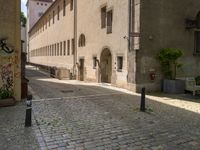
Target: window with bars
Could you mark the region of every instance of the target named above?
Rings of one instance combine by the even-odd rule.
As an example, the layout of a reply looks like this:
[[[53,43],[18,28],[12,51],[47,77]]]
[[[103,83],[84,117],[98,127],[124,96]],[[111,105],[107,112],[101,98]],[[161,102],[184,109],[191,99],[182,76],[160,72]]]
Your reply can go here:
[[[113,16],[113,11],[111,10],[107,12],[107,34],[113,33],[112,32],[112,28]]]
[[[62,56],[63,55],[62,50],[62,42],[60,42],[60,56]]]
[[[102,8],[101,9],[101,28],[105,28],[106,26],[106,6]]]
[[[63,54],[65,57],[66,53],[66,41],[64,41],[63,44]]]
[[[63,0],[63,16],[65,16],[66,12],[66,0]]]
[[[86,39],[84,34],[81,34],[79,38],[79,47],[84,47],[86,43]]]
[[[53,11],[53,25],[55,22],[55,11]]]
[[[60,16],[59,18],[60,10],[60,6],[58,6],[57,9],[57,20],[59,20]]]
[[[67,55],[70,55],[70,40],[68,40],[67,43],[68,48],[67,49]]]
[[[70,2],[70,9],[72,12],[73,9],[74,1],[72,0]]]
[[[71,47],[72,45],[72,55],[74,55],[75,51],[75,40],[73,38],[72,40],[71,43],[72,41]]]

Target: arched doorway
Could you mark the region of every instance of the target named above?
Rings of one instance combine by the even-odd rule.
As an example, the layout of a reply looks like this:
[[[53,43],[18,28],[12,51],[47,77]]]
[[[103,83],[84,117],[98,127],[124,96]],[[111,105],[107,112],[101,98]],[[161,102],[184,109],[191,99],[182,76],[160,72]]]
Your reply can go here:
[[[107,48],[106,48],[102,51],[100,59],[101,76],[101,82],[110,83],[111,83],[112,69],[112,56],[110,50]]]

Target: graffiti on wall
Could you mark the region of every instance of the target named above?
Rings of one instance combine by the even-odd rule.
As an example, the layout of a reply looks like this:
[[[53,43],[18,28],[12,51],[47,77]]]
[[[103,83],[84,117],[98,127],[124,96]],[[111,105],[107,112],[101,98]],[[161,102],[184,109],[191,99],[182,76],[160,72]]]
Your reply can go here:
[[[7,40],[5,39],[1,39],[0,42],[0,50],[5,52],[6,53],[10,54],[14,52],[14,50],[8,47],[7,44]]]
[[[13,93],[13,77],[12,64],[10,63],[2,65],[0,67],[1,72],[0,73],[2,84],[0,88],[0,98],[3,98],[12,97]]]

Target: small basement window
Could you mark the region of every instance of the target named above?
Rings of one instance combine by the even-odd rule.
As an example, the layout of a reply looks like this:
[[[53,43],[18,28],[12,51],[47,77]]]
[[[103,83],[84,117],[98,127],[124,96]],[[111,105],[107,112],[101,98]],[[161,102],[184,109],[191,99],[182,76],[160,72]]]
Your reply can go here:
[[[123,66],[123,56],[118,56],[117,59],[117,70],[118,72],[122,72]]]
[[[93,69],[96,69],[97,65],[97,57],[95,57],[97,56],[93,57]]]

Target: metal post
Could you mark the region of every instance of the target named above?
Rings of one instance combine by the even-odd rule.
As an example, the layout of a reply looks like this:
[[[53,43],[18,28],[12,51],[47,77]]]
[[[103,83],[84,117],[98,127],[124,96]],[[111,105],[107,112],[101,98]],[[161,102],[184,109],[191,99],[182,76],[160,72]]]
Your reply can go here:
[[[145,112],[145,108],[146,110],[145,105],[145,87],[143,87],[141,93],[141,100],[140,111]]]
[[[25,123],[25,127],[31,127],[32,123],[32,95],[28,95],[26,104],[27,104],[26,112]]]

